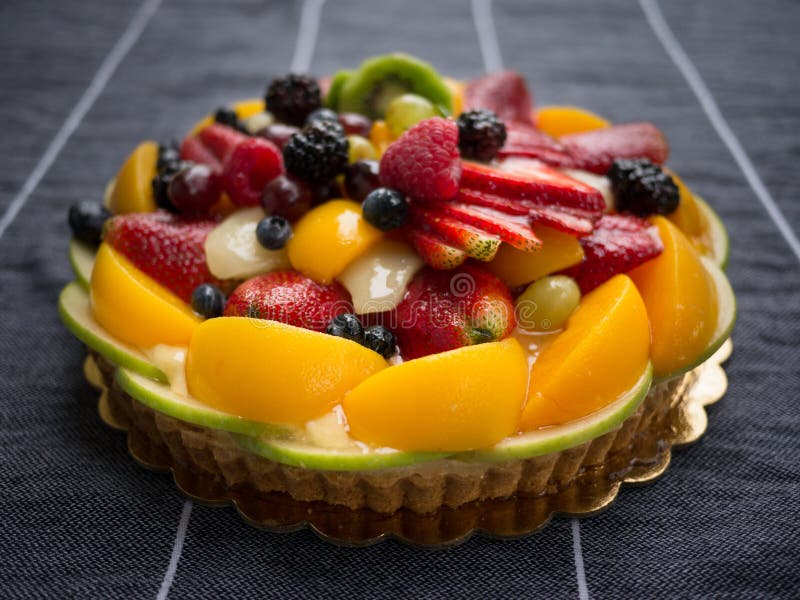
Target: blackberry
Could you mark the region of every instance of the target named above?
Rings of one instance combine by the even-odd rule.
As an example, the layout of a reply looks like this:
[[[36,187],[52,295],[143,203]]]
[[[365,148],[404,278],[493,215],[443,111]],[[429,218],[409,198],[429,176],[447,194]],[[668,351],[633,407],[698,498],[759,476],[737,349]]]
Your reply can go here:
[[[308,182],[315,183],[323,183],[342,173],[348,164],[348,142],[344,136],[341,126],[325,122],[316,122],[307,126],[291,137],[283,149],[283,156],[286,169],[291,173]]]
[[[321,107],[321,94],[319,86],[315,79],[305,75],[291,74],[285,77],[274,79],[268,87],[265,98],[267,108],[278,120],[291,125],[302,126],[309,114]]]
[[[607,174],[611,182],[612,188],[616,201],[616,207],[619,212],[629,212],[642,217],[654,214],[666,215],[672,212],[679,206],[679,190],[672,177],[647,159],[615,159]]]
[[[459,130],[459,146],[462,157],[486,162],[492,160],[505,142],[507,133],[505,125],[494,112],[486,109],[474,109],[461,114],[458,118],[457,122]]]

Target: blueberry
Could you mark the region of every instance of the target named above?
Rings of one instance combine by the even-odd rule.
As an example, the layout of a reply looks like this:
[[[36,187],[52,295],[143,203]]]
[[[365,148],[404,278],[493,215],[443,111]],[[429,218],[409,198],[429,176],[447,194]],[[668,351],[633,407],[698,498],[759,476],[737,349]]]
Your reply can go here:
[[[222,291],[217,287],[211,284],[204,283],[196,287],[193,292],[191,298],[191,306],[195,312],[208,319],[221,316],[225,305],[225,297]]]
[[[306,125],[319,121],[334,123],[339,123],[339,119],[337,113],[330,109],[326,108],[320,108],[309,114],[305,121]]]
[[[269,250],[277,250],[285,246],[292,234],[291,226],[289,222],[286,218],[275,215],[263,218],[257,225],[256,230],[256,236],[260,244],[265,248]]]
[[[376,325],[366,328],[364,335],[364,346],[376,352],[386,359],[388,359],[395,355],[397,351],[397,343],[395,335],[385,327],[380,325]]]
[[[364,329],[360,321],[357,316],[351,313],[346,313],[337,316],[332,319],[326,329],[326,333],[335,336],[340,337],[354,341],[360,344],[364,344]]]
[[[214,120],[215,122],[232,128],[244,133],[248,133],[234,110],[228,107],[219,107],[214,114]]]
[[[96,245],[101,242],[103,227],[107,219],[111,217],[111,213],[99,202],[82,201],[71,206],[68,215],[68,222],[74,236],[78,239],[90,245]]]
[[[367,222],[382,230],[390,230],[402,226],[407,219],[409,210],[404,196],[399,191],[387,188],[377,188],[368,194],[362,204],[363,215]]]
[[[178,166],[181,161],[179,149],[176,142],[171,142],[168,144],[159,146],[158,152],[157,167],[158,172],[173,172],[178,170]]]

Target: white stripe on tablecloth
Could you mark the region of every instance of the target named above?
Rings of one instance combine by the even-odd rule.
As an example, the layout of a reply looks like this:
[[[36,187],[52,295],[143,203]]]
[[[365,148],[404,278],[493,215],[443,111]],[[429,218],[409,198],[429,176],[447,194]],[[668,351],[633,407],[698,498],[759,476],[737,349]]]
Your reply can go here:
[[[573,546],[573,550],[578,590],[578,595],[580,600],[590,600],[586,579],[581,540],[580,523],[578,519],[573,518],[571,525]]]
[[[297,39],[290,69],[291,73],[308,73],[311,64],[318,34],[322,9],[326,0],[304,0],[301,11],[300,21]]]
[[[60,129],[52,140],[17,194],[13,199],[0,219],[0,239],[22,209],[71,136],[79,126],[115,72],[119,65],[137,41],[152,17],[157,12],[162,0],[145,0],[130,22],[127,28],[101,64],[87,88],[70,113]]]
[[[800,241],[758,174],[753,164],[721,112],[713,96],[693,63],[680,44],[666,21],[660,8],[655,0],[640,0],[640,5],[650,26],[670,58],[686,80],[712,125],[732,155],[747,181],[797,258],[800,262]]]
[[[193,505],[190,500],[186,500],[183,506],[174,542],[168,567],[165,573],[157,596],[157,600],[166,600],[173,582],[181,555],[192,511]]]
[[[485,69],[487,73],[498,71],[503,68],[503,62],[492,14],[492,0],[473,0],[471,2],[473,19],[478,37],[480,49],[484,64]]]

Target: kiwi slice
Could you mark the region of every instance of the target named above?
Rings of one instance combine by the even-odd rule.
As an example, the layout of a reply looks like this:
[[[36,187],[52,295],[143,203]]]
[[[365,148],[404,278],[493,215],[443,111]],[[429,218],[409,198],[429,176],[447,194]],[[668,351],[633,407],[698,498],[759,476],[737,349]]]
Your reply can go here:
[[[353,72],[349,70],[340,70],[333,75],[328,92],[325,99],[325,107],[338,111],[340,107],[338,107],[341,90],[345,83],[351,76]]]
[[[453,108],[453,100],[450,90],[442,78],[430,64],[402,53],[395,53],[371,58],[363,62],[357,70],[345,80],[338,93],[338,109],[342,112],[355,112],[367,115],[372,119],[383,118],[390,102],[399,95],[411,93],[427,98],[444,114],[451,115]]]

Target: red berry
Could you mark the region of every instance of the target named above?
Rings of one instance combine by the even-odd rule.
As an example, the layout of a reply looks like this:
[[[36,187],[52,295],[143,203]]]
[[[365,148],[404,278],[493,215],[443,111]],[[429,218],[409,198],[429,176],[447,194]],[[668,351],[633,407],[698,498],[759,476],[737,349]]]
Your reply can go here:
[[[518,121],[530,123],[532,119],[532,100],[531,95],[522,76],[511,70],[487,75],[469,82],[464,91],[464,111],[483,108],[491,110],[502,120],[507,124],[511,121]]]
[[[372,125],[372,122],[367,116],[356,113],[342,113],[338,115],[338,120],[344,129],[346,135],[359,135],[363,137],[368,137],[370,133]]]
[[[607,174],[615,158],[645,158],[656,164],[662,164],[667,160],[669,153],[669,146],[662,132],[650,123],[643,122],[617,125],[597,130],[563,136],[560,140],[573,156],[576,168],[581,168],[600,174]]]
[[[299,132],[299,128],[281,123],[275,123],[260,131],[257,135],[275,144],[278,148],[282,149],[293,135]]]
[[[204,213],[219,200],[221,192],[221,183],[219,177],[209,166],[202,164],[195,164],[175,174],[170,181],[168,189],[169,198],[177,210],[184,213]]]
[[[191,136],[184,139],[181,145],[180,153],[181,159],[210,166],[218,173],[221,169],[221,162],[216,157],[212,151],[205,146],[199,137],[195,136]]]
[[[223,186],[235,205],[242,206],[255,206],[260,203],[264,188],[271,180],[284,172],[282,154],[275,145],[268,141],[260,138],[248,138],[236,146],[223,163]]]
[[[267,214],[281,216],[290,221],[296,221],[311,208],[314,202],[312,191],[306,183],[291,175],[280,175],[268,183],[264,189],[261,201],[262,206]]]
[[[410,197],[428,200],[444,200],[454,197],[458,191],[462,168],[458,145],[458,128],[455,122],[439,117],[435,117],[422,121],[407,131],[396,141],[388,147],[380,162],[380,180],[384,186],[397,189]]]
[[[233,128],[218,123],[214,123],[202,129],[197,136],[208,151],[212,153],[219,163],[224,163],[234,148],[249,138]]]

